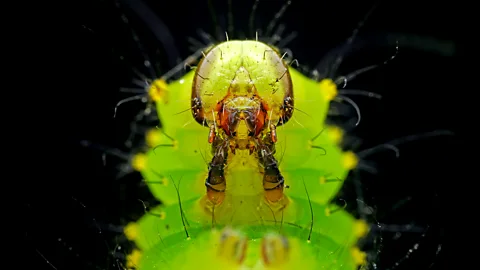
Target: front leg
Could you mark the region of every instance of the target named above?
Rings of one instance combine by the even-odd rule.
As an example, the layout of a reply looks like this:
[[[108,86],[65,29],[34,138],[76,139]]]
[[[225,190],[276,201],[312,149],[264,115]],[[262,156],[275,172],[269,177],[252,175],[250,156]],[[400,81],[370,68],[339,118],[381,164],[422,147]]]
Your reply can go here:
[[[262,143],[259,148],[258,156],[264,171],[263,181],[263,185],[265,192],[265,196],[268,201],[273,202],[277,202],[281,200],[284,196],[283,192],[284,184],[284,179],[280,172],[278,167],[278,163],[274,157],[275,151],[275,147],[272,141],[268,143]]]
[[[212,147],[214,155],[209,165],[209,171],[208,176],[205,183],[207,190],[207,196],[210,201],[215,204],[221,203],[224,199],[225,195],[226,183],[224,173],[224,169],[226,164],[228,153],[229,142],[216,137],[213,143]]]

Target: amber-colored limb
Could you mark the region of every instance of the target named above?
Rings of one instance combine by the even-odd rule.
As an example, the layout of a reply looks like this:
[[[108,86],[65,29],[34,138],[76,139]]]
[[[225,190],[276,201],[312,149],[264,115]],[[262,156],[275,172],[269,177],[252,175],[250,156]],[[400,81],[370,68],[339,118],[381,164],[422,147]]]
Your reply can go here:
[[[197,96],[195,92],[194,92],[193,96],[192,94],[191,108],[192,115],[196,121],[198,123],[203,126],[207,125],[206,124],[205,117],[205,113],[202,106],[201,99],[198,97]]]
[[[270,126],[270,134],[272,142],[276,143],[278,139],[277,137],[276,126],[272,124]]]
[[[294,109],[294,105],[293,94],[292,92],[288,92],[284,99],[283,105],[281,106],[280,115],[280,120],[276,125],[276,126],[280,126],[286,124],[293,115]]]
[[[225,167],[228,154],[229,143],[216,136],[213,142],[212,147],[214,154],[213,158],[209,165],[209,169],[208,176],[205,183],[207,190],[207,196],[210,201],[215,204],[219,204],[224,201],[226,185],[224,173],[224,167]]]
[[[214,141],[216,136],[215,125],[211,125],[210,128],[208,139],[208,141],[210,144],[214,142],[212,141]]]

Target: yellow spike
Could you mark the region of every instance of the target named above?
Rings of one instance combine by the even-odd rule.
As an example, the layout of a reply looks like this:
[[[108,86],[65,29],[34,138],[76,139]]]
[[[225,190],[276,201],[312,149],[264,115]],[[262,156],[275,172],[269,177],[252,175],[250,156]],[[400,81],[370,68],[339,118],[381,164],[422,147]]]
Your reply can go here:
[[[163,211],[158,214],[160,219],[163,220],[166,218],[166,212]]]
[[[333,142],[338,145],[341,141],[343,137],[343,130],[338,127],[334,126],[332,126],[328,128],[328,136],[332,142]]]
[[[362,265],[366,264],[366,258],[367,254],[359,249],[358,247],[353,247],[351,250],[352,256],[356,265]]]
[[[146,142],[149,147],[155,147],[155,146],[160,144],[161,140],[161,133],[160,131],[155,129],[152,129],[148,131],[146,135]]]
[[[361,219],[357,220],[356,220],[354,224],[354,234],[359,238],[363,237],[368,233],[369,229],[369,227],[367,223],[363,220],[359,220]]]
[[[173,147],[176,151],[178,148],[178,141],[177,140],[173,140],[172,145],[173,143]]]
[[[137,171],[142,171],[146,168],[147,164],[147,155],[146,155],[142,153],[138,153],[132,158],[131,163],[133,169]]]
[[[126,263],[127,269],[130,269],[138,266],[139,263],[142,255],[140,250],[136,249],[134,249],[131,254],[127,255],[126,259]]]
[[[161,181],[161,185],[165,186],[169,186],[168,185],[169,182],[167,177],[163,177],[160,181]]]
[[[124,227],[124,234],[128,240],[133,241],[138,237],[138,226],[136,223],[132,222],[131,222]]]
[[[324,79],[319,82],[319,86],[320,90],[323,94],[326,100],[329,101],[333,100],[337,95],[338,93],[336,84],[330,79]]]
[[[343,160],[344,167],[349,170],[351,170],[355,168],[358,164],[358,157],[353,152],[349,151],[344,153]]]
[[[168,103],[168,89],[166,81],[162,79],[157,79],[152,82],[149,88],[148,93],[149,96],[152,101],[157,102],[161,102],[165,104]]]
[[[325,176],[321,176],[320,179],[320,184],[325,184],[327,179],[326,178]]]

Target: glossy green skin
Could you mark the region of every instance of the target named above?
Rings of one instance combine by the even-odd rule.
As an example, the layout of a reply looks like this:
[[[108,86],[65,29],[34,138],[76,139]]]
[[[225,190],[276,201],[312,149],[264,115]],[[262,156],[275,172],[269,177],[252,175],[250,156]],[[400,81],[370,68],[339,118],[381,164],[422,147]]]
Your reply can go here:
[[[316,226],[316,229],[322,229],[326,234],[318,233],[315,229],[311,236],[311,241],[307,241],[309,234],[309,228],[301,228],[287,224],[272,226],[245,226],[241,229],[248,237],[248,247],[245,260],[240,264],[233,263],[218,256],[219,243],[219,230],[199,227],[194,228],[190,227],[188,231],[190,238],[187,238],[184,231],[176,232],[164,237],[155,244],[145,249],[138,266],[139,269],[299,269],[323,269],[356,269],[357,265],[354,260],[350,249],[351,245],[348,242],[354,239],[351,231],[345,232],[345,242],[337,242],[331,237],[333,232],[339,232],[346,227],[337,230],[332,221],[330,225]],[[261,246],[262,236],[272,232],[287,236],[290,249],[289,258],[279,267],[270,267],[263,265],[261,257]],[[154,230],[158,226],[162,227],[163,224],[151,224],[150,230]],[[153,232],[150,237],[154,235],[161,235]]]
[[[137,246],[143,250],[148,249],[153,246],[163,238],[173,235],[178,235],[180,240],[186,238],[185,231],[180,214],[180,210],[178,205],[160,206],[152,210],[150,214],[144,215],[137,223],[139,233],[136,242]],[[333,241],[341,245],[351,246],[355,244],[358,238],[354,232],[355,219],[345,211],[341,210],[335,205],[328,206],[312,203],[313,219],[312,231],[323,235],[327,235]],[[304,232],[303,239],[308,239],[308,234],[312,221],[309,203],[307,200],[299,198],[293,198],[294,203],[288,211],[294,212],[292,214],[285,212],[283,223],[281,216],[275,219],[271,216],[248,224],[238,225],[235,227],[244,228],[250,226],[263,226],[276,230],[290,226],[301,228]],[[197,200],[182,201],[182,207],[188,224],[186,228],[191,227],[195,228],[201,227],[208,229],[213,227],[222,228],[222,224],[218,224],[218,221],[212,223],[212,218],[206,218],[199,213],[200,209],[197,204]],[[339,210],[327,216],[326,208]]]
[[[195,72],[191,71],[179,80],[168,84],[168,98],[157,102],[157,109],[163,129],[157,132],[155,141],[158,146],[148,151],[146,165],[141,171],[153,195],[165,205],[151,211],[162,217],[147,214],[136,223],[137,237],[133,240],[144,253],[138,267],[143,270],[170,268],[179,269],[212,269],[212,265],[221,260],[215,256],[213,245],[217,244],[214,228],[221,228],[226,225],[232,225],[246,233],[252,246],[268,231],[276,231],[287,236],[297,249],[283,268],[267,268],[259,263],[260,252],[254,248],[249,249],[245,263],[241,265],[221,265],[221,269],[289,269],[294,266],[306,269],[357,269],[350,251],[360,236],[356,231],[356,221],[350,214],[336,206],[329,206],[329,202],[341,187],[350,169],[344,165],[344,154],[331,135],[330,129],[324,124],[329,105],[329,89],[322,88],[322,84],[308,78],[288,66],[294,90],[295,111],[292,118],[285,124],[277,128],[276,158],[280,163],[279,168],[285,178],[287,205],[283,210],[273,209],[264,199],[260,176],[251,156],[238,154],[230,160],[227,181],[226,200],[212,212],[205,211],[205,180],[208,172],[207,165],[211,158],[211,146],[207,141],[209,130],[195,121],[188,110],[191,106],[192,88]],[[242,46],[245,55],[239,54],[235,57],[216,58],[217,64],[232,72],[229,64],[243,57],[257,57],[258,62],[268,67],[273,64],[260,57],[260,53],[248,55],[248,48],[260,42],[248,41],[235,41],[229,49],[236,50]],[[269,68],[264,68],[271,71],[260,74],[265,78],[256,85],[260,90],[276,78]],[[226,89],[231,81],[218,76],[213,89]],[[180,210],[179,199],[187,222],[184,227]],[[277,103],[276,97],[267,96],[263,98]],[[328,216],[326,208],[339,210]],[[230,54],[226,47],[222,47],[224,56]],[[339,180],[324,183],[322,178]],[[186,238],[185,227],[190,237]]]

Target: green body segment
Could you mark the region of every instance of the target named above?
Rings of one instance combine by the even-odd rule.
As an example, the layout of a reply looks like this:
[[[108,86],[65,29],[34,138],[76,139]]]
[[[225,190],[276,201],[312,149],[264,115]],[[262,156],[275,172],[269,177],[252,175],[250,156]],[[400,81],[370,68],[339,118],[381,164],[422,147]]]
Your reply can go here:
[[[312,232],[328,236],[331,240],[339,244],[349,246],[354,245],[359,237],[363,234],[362,223],[343,210],[336,205],[321,205],[313,202],[311,212],[308,200],[292,198],[292,206],[285,210],[283,221],[281,216],[274,218],[272,214],[249,224],[240,225],[236,223],[236,227],[257,226],[262,226],[278,230],[280,230],[285,227],[294,226],[303,229],[302,239],[308,239],[308,232],[312,226]],[[162,238],[175,234],[183,233],[183,238],[186,238],[185,230],[180,213],[179,205],[166,206],[160,206],[152,210],[135,223],[137,232],[135,239],[136,244],[140,249],[145,250],[150,248],[160,242]],[[203,216],[196,200],[182,201],[186,228],[203,228],[207,230],[213,227],[220,227],[231,224],[224,222],[218,222],[218,217],[209,217]],[[224,221],[228,221],[236,216],[234,212],[224,216]],[[312,223],[312,211],[313,213],[313,226]]]
[[[350,250],[331,241],[326,237],[315,234],[312,236],[316,237],[321,245],[311,243],[292,236],[288,237],[290,250],[287,260],[279,266],[273,266],[265,265],[261,258],[261,248],[260,244],[262,237],[270,231],[259,228],[251,228],[245,233],[252,235],[248,241],[248,248],[246,257],[244,263],[238,263],[226,260],[218,256],[219,242],[219,232],[215,230],[198,231],[196,237],[189,239],[181,238],[181,235],[173,236],[158,244],[142,254],[142,258],[139,263],[138,269],[205,269],[220,270],[227,269],[231,270],[240,269],[283,269],[287,270],[296,269],[314,270],[319,269],[351,270],[356,269],[357,265]],[[289,234],[295,235],[297,229],[291,228]]]
[[[262,238],[271,231],[287,236],[291,246],[287,261],[281,265],[285,268],[270,268],[274,269],[295,269],[292,265],[304,265],[304,269],[321,269],[320,265],[329,269],[356,269],[356,259],[352,253],[352,249],[360,236],[359,225],[357,220],[343,210],[327,216],[326,207],[315,203],[311,204],[314,215],[313,226],[308,201],[295,200],[295,206],[297,214],[297,220],[279,220],[275,223],[267,224],[246,225],[238,227],[248,236],[248,247],[245,260],[241,265],[222,260],[218,255],[219,242],[217,229],[205,220],[191,218],[197,216],[194,212],[195,205],[192,200],[182,203],[182,208],[190,209],[184,213],[188,237],[183,225],[178,206],[158,207],[140,219],[135,226],[138,233],[135,239],[136,245],[144,251],[137,267],[144,270],[169,268],[183,269],[269,269],[260,262],[261,250],[259,246]]]
[[[329,90],[322,88],[322,84],[307,77],[290,67],[290,72],[292,79],[295,96],[295,111],[292,119],[284,125],[277,128],[278,138],[276,159],[280,161],[280,170],[284,176],[286,184],[290,187],[286,192],[292,196],[306,198],[305,193],[304,182],[310,195],[310,200],[323,204],[328,203],[341,187],[350,170],[343,165],[343,152],[331,135],[334,129],[326,126],[325,121],[329,107],[330,100],[328,98]],[[337,179],[340,181],[323,182],[322,179]]]
[[[177,195],[173,181],[178,182],[183,182],[182,186],[186,187],[182,192],[182,199],[186,200],[198,197],[204,194],[205,190],[204,182],[207,174],[207,158],[211,157],[210,152],[210,146],[207,141],[208,129],[195,122],[189,109],[191,105],[191,91],[194,72],[190,72],[179,80],[175,81],[168,85],[168,101],[157,102],[157,108],[162,127],[161,131],[156,131],[155,148],[151,149],[147,154],[147,167],[141,171],[142,174],[153,195],[167,205],[178,202]]]

